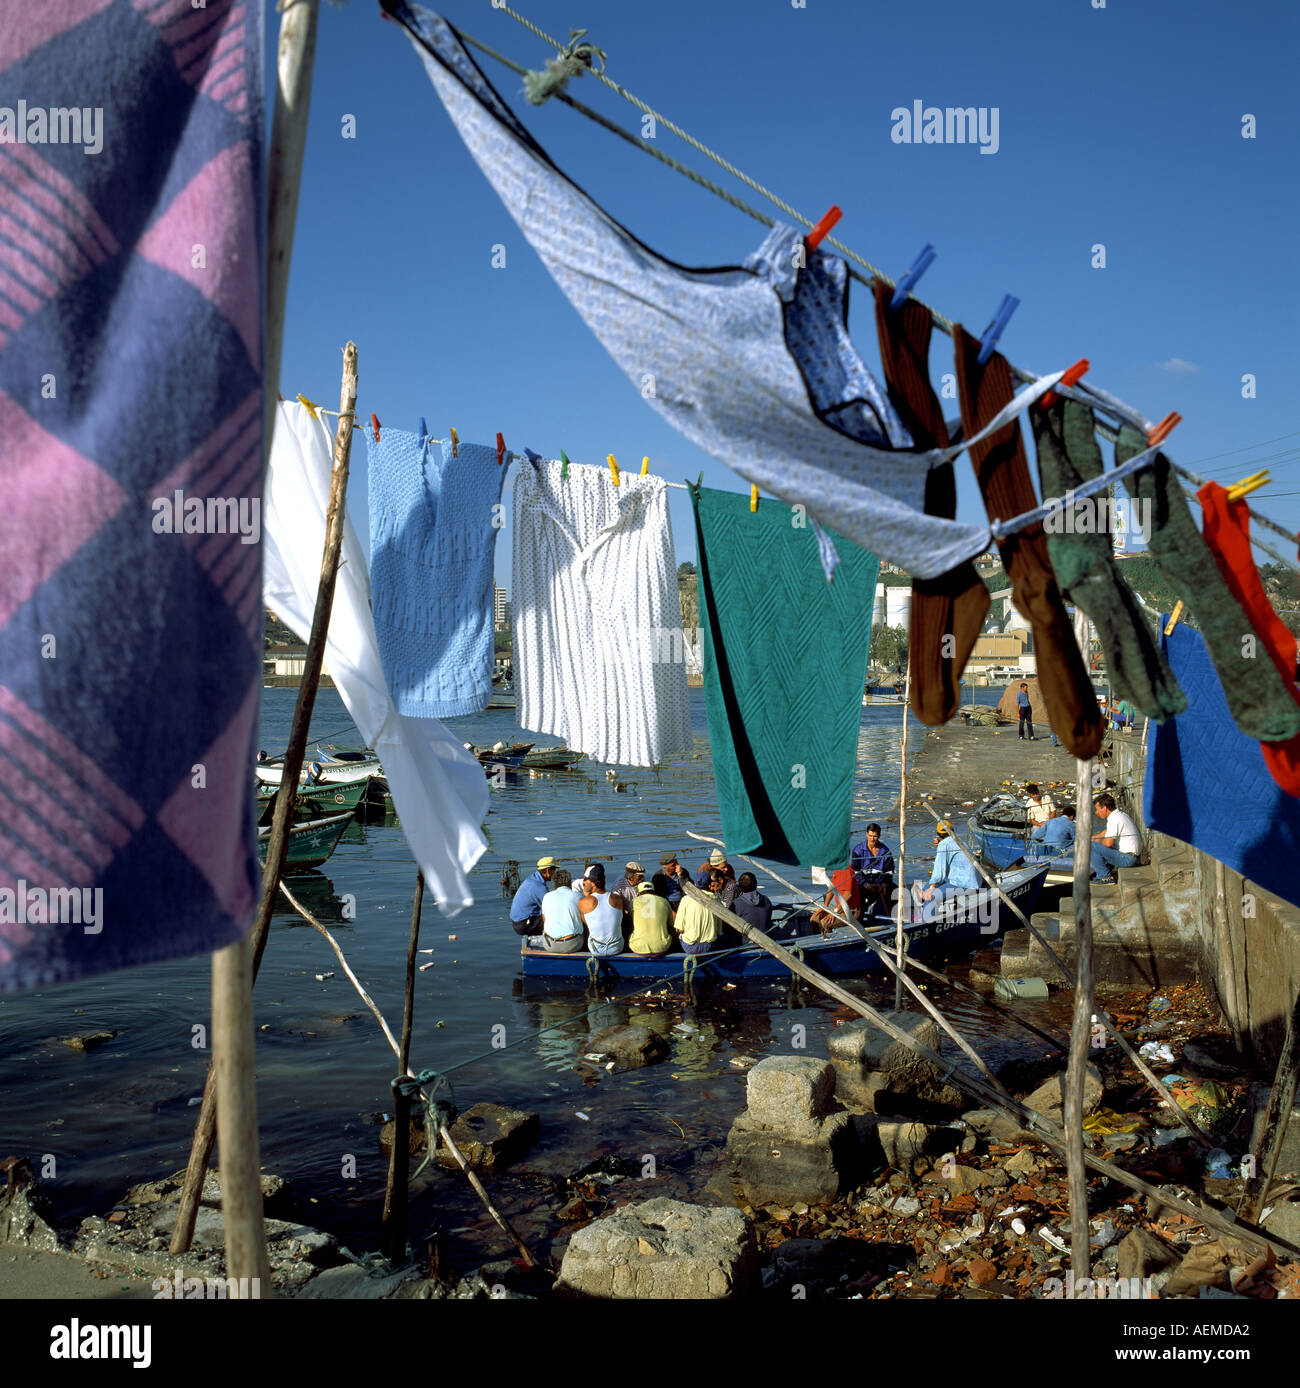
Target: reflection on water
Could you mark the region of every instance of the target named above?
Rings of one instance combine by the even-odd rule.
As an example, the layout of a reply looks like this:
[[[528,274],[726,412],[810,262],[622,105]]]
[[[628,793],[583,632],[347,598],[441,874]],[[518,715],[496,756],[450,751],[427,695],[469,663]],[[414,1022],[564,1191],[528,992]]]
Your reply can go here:
[[[484,1100],[537,1111],[543,1120],[540,1143],[517,1170],[495,1179],[502,1206],[512,1214],[532,1209],[532,1234],[549,1240],[556,1182],[599,1155],[655,1156],[658,1178],[642,1182],[646,1194],[697,1195],[711,1176],[730,1122],[743,1106],[746,1068],[731,1061],[793,1051],[825,1057],[828,1034],[847,1014],[811,989],[776,981],[727,989],[698,982],[690,999],[677,978],[644,990],[534,990],[519,979],[519,942],[506,921],[508,863],[527,871],[545,853],[570,868],[601,859],[619,874],[629,858],[653,866],[670,849],[694,869],[708,854],[685,830],[721,837],[700,691],[692,691],[695,749],[659,771],[620,767],[613,782],[595,765],[574,771],[508,774],[493,793],[486,828],[491,847],[472,875],[477,903],[455,918],[443,917],[425,897],[418,980],[411,1065],[449,1072],[461,1109]],[[60,1175],[48,1185],[60,1220],[103,1212],[131,1184],[183,1167],[208,1057],[201,1036],[209,1020],[209,963],[200,957],[0,1000],[0,1152],[52,1153]],[[263,1167],[292,1179],[316,1202],[306,1212],[359,1248],[375,1246],[387,1163],[379,1148],[377,1117],[392,1107],[393,1056],[325,943],[280,901],[254,997]],[[416,873],[399,826],[389,821],[351,827],[324,868],[294,875],[291,888],[310,912],[336,932],[351,964],[394,1028],[400,1025],[407,935]],[[854,825],[885,816],[897,793],[900,708],[863,708]],[[596,1032],[628,1021],[652,1026],[671,1040],[668,1058],[640,1070],[611,1070],[583,1059]],[[432,1171],[417,1184],[412,1227],[478,1227],[483,1213],[458,1177]],[[944,1005],[993,1063],[1042,1049],[973,1003],[949,997]],[[480,744],[517,739],[511,711],[490,711],[451,724],[459,737]],[[295,691],[266,690],[260,745],[281,748],[287,737]],[[499,1234],[490,1223],[452,1240],[454,1255],[502,1256]],[[335,690],[318,695],[313,735],[342,729],[348,721]],[[56,1038],[94,1030],[115,1031],[113,1042],[83,1054]],[[877,1005],[891,1005],[892,985],[851,984]],[[1017,1004],[1042,1025],[1060,1004]],[[909,825],[909,843],[929,843],[927,825]],[[781,871],[815,892],[806,871]],[[928,869],[928,859],[909,856],[909,871]]]

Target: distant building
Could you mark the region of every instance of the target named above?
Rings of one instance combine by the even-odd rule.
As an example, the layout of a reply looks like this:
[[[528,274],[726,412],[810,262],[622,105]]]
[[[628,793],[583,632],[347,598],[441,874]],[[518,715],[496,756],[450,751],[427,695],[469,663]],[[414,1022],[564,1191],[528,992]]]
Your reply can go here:
[[[494,631],[501,632],[509,629],[511,617],[510,606],[505,589],[498,585],[494,584]]]

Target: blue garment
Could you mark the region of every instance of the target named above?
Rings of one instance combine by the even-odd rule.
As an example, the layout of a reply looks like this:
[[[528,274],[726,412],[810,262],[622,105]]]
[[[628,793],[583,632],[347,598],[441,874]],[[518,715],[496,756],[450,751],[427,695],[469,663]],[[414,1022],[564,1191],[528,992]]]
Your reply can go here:
[[[1024,690],[1019,690],[1017,696],[1017,707],[1022,710],[1031,708],[1031,700],[1028,692]]]
[[[543,899],[548,895],[549,884],[542,876],[540,870],[535,870],[522,883],[515,894],[511,904],[510,915],[512,923],[520,925],[540,916]]]
[[[882,840],[874,854],[869,851],[865,836],[863,840],[853,848],[850,859],[850,866],[859,874],[865,876],[869,874],[892,876],[895,871],[895,864],[892,852]]]
[[[653,874],[652,883],[655,893],[667,900],[674,909],[680,904],[683,894],[678,878],[661,871]]]
[[[1175,677],[1188,696],[1188,709],[1162,723],[1151,723],[1144,787],[1143,816],[1147,829],[1169,834],[1220,860],[1256,884],[1300,906],[1300,878],[1295,869],[1300,856],[1300,801],[1277,786],[1266,765],[1259,742],[1237,731],[1201,635],[1180,623],[1171,636],[1162,637],[1162,647]]]
[[[608,215],[560,171],[512,114],[443,19],[403,0],[394,0],[389,12],[406,29],[440,98],[477,162],[560,287],[639,391],[651,379],[656,389],[643,397],[684,436],[772,496],[806,508],[804,514],[920,577],[936,577],[989,546],[990,528],[925,514],[925,490],[931,467],[960,451],[916,450],[887,396],[865,366],[847,335],[848,273],[843,260],[820,248],[803,256],[804,230],[778,225],[742,266],[688,269],[658,256]]]
[[[1115,868],[1136,866],[1140,860],[1140,854],[1122,852],[1115,848],[1108,848],[1103,843],[1093,842],[1090,851],[1090,867],[1093,875],[1100,878],[1115,876]]]
[[[938,846],[929,885],[943,888],[964,890],[977,888],[983,885],[972,862],[961,851],[952,836],[944,836]]]
[[[772,901],[764,894],[756,890],[751,892],[736,894],[731,904],[731,909],[747,923],[764,931],[768,929],[772,911]]]
[[[262,683],[261,498],[264,463],[264,5],[133,3],[123,0],[51,0],[35,6],[6,6],[0,25],[0,621],[0,994],[220,950],[250,929],[260,889],[253,771]]]
[[[1055,816],[1033,830],[1031,837],[1061,852],[1073,847],[1075,824],[1066,816]]]
[[[498,465],[495,447],[461,442],[453,458],[451,445],[383,425],[378,443],[367,430],[372,608],[384,674],[397,712],[407,716],[451,718],[481,711],[490,700],[493,657],[493,557],[499,526],[493,524],[506,469]]]

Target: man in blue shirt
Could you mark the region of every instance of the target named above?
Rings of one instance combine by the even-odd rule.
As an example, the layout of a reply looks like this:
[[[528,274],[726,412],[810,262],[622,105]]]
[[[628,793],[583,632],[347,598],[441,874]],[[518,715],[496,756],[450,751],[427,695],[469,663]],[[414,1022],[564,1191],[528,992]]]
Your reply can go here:
[[[863,897],[864,914],[871,915],[869,907],[887,915],[891,911],[893,898],[895,865],[891,850],[881,841],[881,826],[873,821],[866,828],[864,839],[851,850],[850,865],[858,878]]]
[[[1031,838],[1044,844],[1047,850],[1042,856],[1049,857],[1060,857],[1072,851],[1074,843],[1076,810],[1074,806],[1065,805],[1053,817],[1047,820],[1032,831]]]
[[[1017,696],[1017,704],[1019,719],[1018,737],[1022,740],[1026,740],[1026,729],[1028,740],[1035,740],[1032,721],[1032,707],[1027,683],[1021,683]]]
[[[543,924],[542,903],[549,890],[549,884],[557,865],[553,857],[547,856],[538,860],[537,869],[526,878],[515,894],[511,904],[510,915],[513,930],[519,935],[531,935],[541,933]]]
[[[936,856],[928,886],[919,893],[921,901],[935,903],[923,914],[928,920],[945,900],[962,892],[976,889],[983,885],[971,859],[962,852],[952,835],[951,825],[946,821],[940,821],[936,828]]]
[[[665,898],[674,909],[680,904],[683,895],[680,884],[681,880],[687,877],[685,869],[681,867],[675,853],[669,852],[660,857],[660,871],[654,874],[652,881],[655,893]]]

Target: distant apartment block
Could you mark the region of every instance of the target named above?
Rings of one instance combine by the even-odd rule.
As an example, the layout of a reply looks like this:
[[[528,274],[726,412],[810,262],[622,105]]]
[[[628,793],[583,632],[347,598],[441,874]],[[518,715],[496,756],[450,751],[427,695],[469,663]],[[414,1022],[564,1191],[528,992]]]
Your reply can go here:
[[[510,626],[510,606],[505,589],[498,585],[494,584],[494,630],[498,632],[508,630]]]

